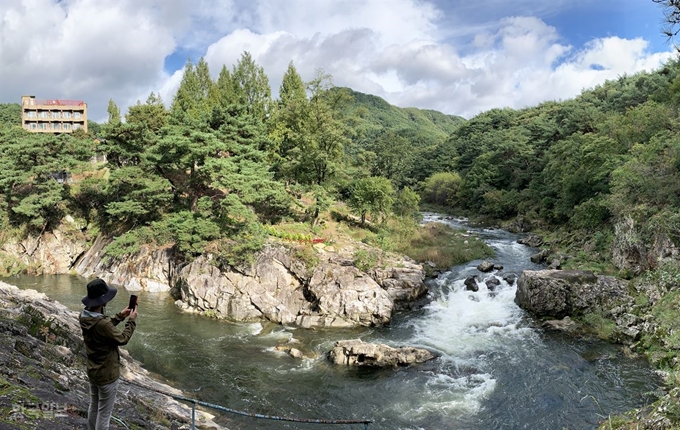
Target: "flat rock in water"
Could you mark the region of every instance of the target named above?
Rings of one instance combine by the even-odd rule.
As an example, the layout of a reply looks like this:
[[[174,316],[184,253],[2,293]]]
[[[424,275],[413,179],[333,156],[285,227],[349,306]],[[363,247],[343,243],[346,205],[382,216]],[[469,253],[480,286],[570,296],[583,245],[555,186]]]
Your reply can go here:
[[[333,348],[328,354],[328,359],[335,364],[353,366],[384,367],[390,367],[405,366],[413,364],[422,363],[436,358],[435,354],[425,349],[412,347],[408,347],[395,348],[382,344],[367,343],[355,338],[354,340],[342,340],[337,342]]]

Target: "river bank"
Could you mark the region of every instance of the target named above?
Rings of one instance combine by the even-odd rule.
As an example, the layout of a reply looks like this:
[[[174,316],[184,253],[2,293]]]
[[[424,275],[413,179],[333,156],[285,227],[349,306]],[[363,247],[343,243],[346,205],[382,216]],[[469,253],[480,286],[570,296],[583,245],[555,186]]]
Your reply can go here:
[[[77,313],[33,290],[22,290],[0,281],[0,428],[72,430],[85,427],[89,398],[89,387],[85,370],[85,356],[79,327],[77,323]],[[111,429],[189,429],[191,416],[191,408],[166,396],[125,383],[121,382],[118,392]],[[120,349],[123,366],[122,379],[177,395],[183,395],[180,391],[161,382],[129,355],[125,349]],[[199,411],[199,428],[221,428],[212,422],[213,415]]]

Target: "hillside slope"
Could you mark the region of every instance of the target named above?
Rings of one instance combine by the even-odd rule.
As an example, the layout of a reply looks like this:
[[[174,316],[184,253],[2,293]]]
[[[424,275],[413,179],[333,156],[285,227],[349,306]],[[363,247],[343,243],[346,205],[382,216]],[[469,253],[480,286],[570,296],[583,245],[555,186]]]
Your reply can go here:
[[[344,88],[353,99],[347,109],[361,119],[360,126],[364,133],[365,138],[374,138],[386,129],[401,136],[408,137],[413,144],[428,144],[447,138],[465,119],[458,116],[448,115],[437,111],[414,108],[401,108],[390,104],[380,97],[355,91],[349,88]]]

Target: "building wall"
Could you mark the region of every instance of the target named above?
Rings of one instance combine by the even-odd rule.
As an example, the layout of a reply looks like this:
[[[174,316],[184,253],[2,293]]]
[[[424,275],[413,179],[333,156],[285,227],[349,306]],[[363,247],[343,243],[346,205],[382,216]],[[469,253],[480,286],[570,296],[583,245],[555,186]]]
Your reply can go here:
[[[21,106],[22,108],[22,127],[30,132],[45,133],[70,133],[78,129],[82,129],[87,133],[87,104],[79,100],[61,100],[57,99],[47,100],[41,100],[37,99],[33,96],[22,96]]]

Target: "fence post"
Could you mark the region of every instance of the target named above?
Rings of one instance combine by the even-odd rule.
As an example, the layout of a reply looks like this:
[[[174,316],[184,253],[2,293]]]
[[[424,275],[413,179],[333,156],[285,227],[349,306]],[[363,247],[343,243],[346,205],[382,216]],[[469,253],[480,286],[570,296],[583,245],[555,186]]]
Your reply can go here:
[[[195,417],[196,401],[193,401],[192,404],[192,421],[191,430],[195,430],[196,429],[195,424]]]

